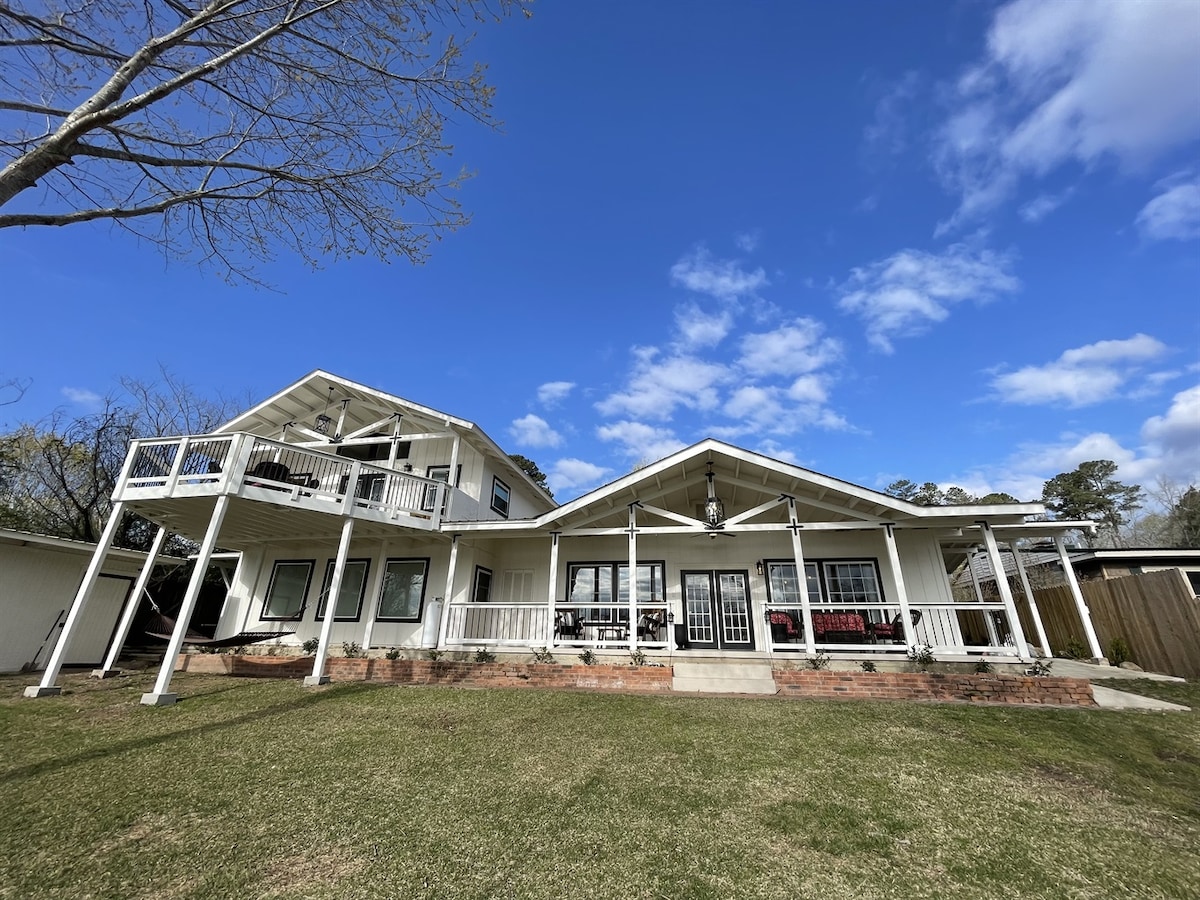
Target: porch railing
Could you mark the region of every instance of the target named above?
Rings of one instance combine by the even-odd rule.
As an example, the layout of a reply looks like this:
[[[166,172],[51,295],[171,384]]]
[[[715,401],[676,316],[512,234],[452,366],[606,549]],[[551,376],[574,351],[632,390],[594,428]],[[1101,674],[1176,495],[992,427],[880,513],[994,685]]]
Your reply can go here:
[[[231,493],[274,503],[293,503],[331,513],[347,512],[378,519],[416,519],[436,529],[447,501],[445,483],[330,454],[248,434],[136,440],[131,447],[126,476],[116,491],[115,500],[189,496]]]
[[[451,604],[447,607],[446,642],[447,646],[506,645],[529,647],[548,646],[551,642],[550,614],[545,604],[514,604],[485,602],[477,603]]]

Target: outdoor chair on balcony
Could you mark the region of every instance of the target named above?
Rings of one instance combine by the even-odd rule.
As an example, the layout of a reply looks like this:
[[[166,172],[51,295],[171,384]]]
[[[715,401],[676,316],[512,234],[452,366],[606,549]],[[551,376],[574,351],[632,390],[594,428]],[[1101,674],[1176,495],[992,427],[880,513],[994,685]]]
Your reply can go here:
[[[642,615],[639,620],[638,627],[638,640],[658,641],[661,627],[664,623],[664,620],[660,613]]]
[[[771,610],[768,618],[770,626],[772,642],[776,644],[799,641],[803,633],[792,613],[782,610]]]

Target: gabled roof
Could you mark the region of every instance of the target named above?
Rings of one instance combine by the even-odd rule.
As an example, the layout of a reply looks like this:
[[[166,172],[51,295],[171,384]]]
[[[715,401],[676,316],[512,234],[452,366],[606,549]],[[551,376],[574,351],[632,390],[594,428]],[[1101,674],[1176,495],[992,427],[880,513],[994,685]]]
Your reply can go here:
[[[866,528],[886,523],[953,528],[986,519],[997,524],[1021,523],[1028,516],[1045,512],[1039,503],[925,507],[713,439],[706,439],[656,462],[636,470],[530,521],[501,523],[479,523],[480,530],[556,529],[585,526],[614,527],[627,524],[628,505],[638,501],[694,518],[706,499],[706,473],[711,462],[717,494],[724,503],[728,519],[786,495],[795,498],[800,522],[862,523]],[[781,502],[755,515],[753,522],[786,522],[788,505]],[[653,512],[644,514],[643,520],[654,517]]]
[[[531,480],[485,432],[472,422],[318,369],[310,373],[216,429],[214,433],[247,432],[278,439],[286,423],[296,422],[311,426],[317,415],[325,413],[336,421],[341,414],[343,401],[347,400],[343,433],[349,434],[394,413],[402,413],[404,433],[454,432],[485,456],[494,460],[510,475],[528,484],[536,496],[544,498],[547,506],[553,505],[542,489]]]

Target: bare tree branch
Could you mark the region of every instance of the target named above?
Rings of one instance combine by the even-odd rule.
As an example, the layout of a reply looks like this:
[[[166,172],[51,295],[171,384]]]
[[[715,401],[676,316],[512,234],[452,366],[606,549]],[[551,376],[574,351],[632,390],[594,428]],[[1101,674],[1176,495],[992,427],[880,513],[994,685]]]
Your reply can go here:
[[[467,222],[452,195],[466,174],[443,176],[439,163],[452,152],[443,128],[454,116],[491,126],[492,88],[485,83],[482,66],[467,64],[459,35],[466,22],[500,19],[527,0],[210,0],[193,9],[178,0],[60,0],[56,3],[0,2],[0,227],[73,224],[105,218],[137,230],[136,219],[159,217],[156,239],[167,253],[195,254],[224,268],[228,277],[252,279],[252,262],[270,260],[282,245],[315,265],[319,257],[372,253],[382,258],[423,259],[429,238]]]

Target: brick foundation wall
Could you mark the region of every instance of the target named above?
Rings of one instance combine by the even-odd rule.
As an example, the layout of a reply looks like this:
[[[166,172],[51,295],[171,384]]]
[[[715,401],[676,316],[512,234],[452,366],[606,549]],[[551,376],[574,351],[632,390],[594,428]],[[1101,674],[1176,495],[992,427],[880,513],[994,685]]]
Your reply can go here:
[[[898,700],[1092,707],[1096,706],[1089,681],[1085,679],[1061,677],[1034,677],[1019,675],[965,673],[959,674],[891,672],[862,673],[858,672],[775,668],[773,674],[781,696],[814,699],[844,699]]]
[[[594,666],[495,662],[487,663],[416,660],[358,659],[331,657],[326,661],[325,672],[334,681],[365,681],[390,684],[451,685],[474,687],[541,687],[644,692],[671,691],[673,678],[671,666]],[[312,674],[313,657],[274,658],[261,656],[189,655],[180,656],[177,671],[257,677],[300,678]]]

